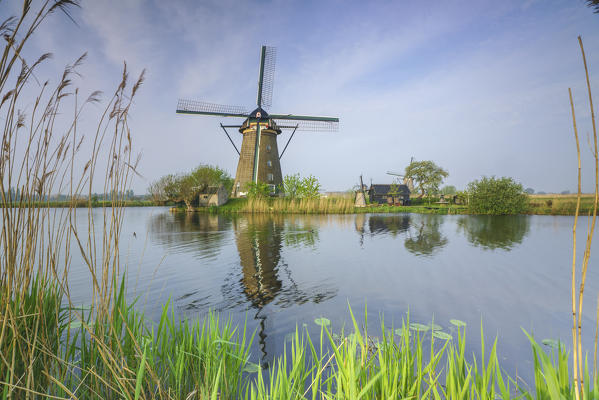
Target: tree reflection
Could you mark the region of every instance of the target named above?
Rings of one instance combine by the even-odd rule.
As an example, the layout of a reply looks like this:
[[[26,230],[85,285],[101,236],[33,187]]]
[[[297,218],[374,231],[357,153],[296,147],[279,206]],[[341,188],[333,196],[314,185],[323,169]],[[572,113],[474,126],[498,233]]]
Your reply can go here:
[[[463,216],[457,222],[458,230],[463,231],[469,242],[476,246],[491,250],[497,249],[510,250],[517,245],[522,243],[523,239],[529,233],[529,217],[525,216]]]
[[[414,216],[411,220],[411,224],[408,230],[404,245],[407,250],[413,254],[419,256],[430,256],[442,248],[448,243],[448,239],[441,233],[440,228],[443,222],[443,216],[435,215],[420,215]]]
[[[149,229],[153,241],[168,248],[177,248],[186,247],[190,252],[198,254],[203,257],[215,257],[219,252],[221,248],[221,244],[227,236],[227,231],[230,231],[231,219],[221,215],[198,213],[160,213],[150,218]]]
[[[299,218],[293,215],[285,218],[284,223],[285,225],[283,234],[285,247],[315,247],[319,239],[319,234],[317,228],[318,224],[313,224],[311,216],[303,216]]]

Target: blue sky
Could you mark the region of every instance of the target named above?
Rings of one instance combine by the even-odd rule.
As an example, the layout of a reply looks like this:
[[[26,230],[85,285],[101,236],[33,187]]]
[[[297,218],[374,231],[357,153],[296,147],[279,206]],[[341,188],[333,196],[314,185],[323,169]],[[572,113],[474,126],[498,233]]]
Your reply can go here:
[[[133,76],[147,68],[146,81],[135,102],[131,122],[136,150],[143,152],[140,171],[144,178],[136,178],[133,188],[137,194],[145,192],[149,182],[169,173],[188,171],[202,163],[219,165],[234,175],[238,156],[218,125],[223,119],[175,114],[178,97],[244,106],[250,110],[255,103],[260,45],[266,44],[278,47],[272,112],[337,116],[341,119],[339,133],[299,132],[282,159],[283,174],[316,175],[326,190],[347,190],[357,183],[360,174],[376,183],[390,182],[387,170],[402,171],[411,159],[432,160],[450,172],[446,183],[461,188],[484,175],[509,176],[538,191],[576,190],[576,155],[567,89],[573,88],[581,136],[592,133],[577,35],[583,35],[594,90],[599,95],[599,16],[586,7],[583,0],[473,1],[248,1],[82,1],[82,8],[71,12],[78,25],[61,15],[54,15],[39,31],[27,53],[32,55],[51,50],[55,55],[43,72],[57,77],[62,68],[86,50],[90,56],[82,69],[84,77],[79,83],[84,93],[99,89],[109,93],[119,81],[123,60],[127,62]],[[587,173],[583,176],[584,190],[592,190],[592,156],[585,146],[583,156]],[[0,4],[1,14],[18,8],[20,1]],[[279,139],[281,148],[290,134],[285,132]],[[233,138],[239,146],[242,136],[234,131]]]

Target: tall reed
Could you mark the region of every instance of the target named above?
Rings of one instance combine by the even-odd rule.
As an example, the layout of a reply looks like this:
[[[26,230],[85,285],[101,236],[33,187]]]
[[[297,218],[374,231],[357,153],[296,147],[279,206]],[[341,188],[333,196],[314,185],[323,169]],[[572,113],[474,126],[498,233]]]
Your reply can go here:
[[[589,227],[587,233],[585,247],[580,268],[580,278],[578,290],[578,300],[576,296],[577,245],[577,229],[581,198],[581,154],[575,112],[571,91],[569,87],[569,96],[571,107],[574,132],[576,143],[578,166],[578,184],[576,208],[573,229],[573,243],[571,285],[572,307],[572,332],[573,354],[573,376],[576,399],[585,398],[585,382],[583,373],[585,360],[583,360],[582,347],[582,316],[584,292],[590,258],[591,246],[595,227],[599,197],[599,156],[597,142],[597,135],[591,88],[586,58],[581,37],[579,35],[578,40],[580,47],[585,73],[591,116],[593,135],[593,145],[591,149],[594,158],[595,174],[594,199],[592,213],[589,213]],[[597,374],[595,361],[593,375],[596,381]],[[599,301],[597,307],[599,311]]]
[[[250,198],[239,211],[243,212],[260,213],[278,213],[301,214],[340,214],[353,213],[355,208],[352,199],[344,197],[321,197],[319,198],[303,198],[299,199],[277,198]]]

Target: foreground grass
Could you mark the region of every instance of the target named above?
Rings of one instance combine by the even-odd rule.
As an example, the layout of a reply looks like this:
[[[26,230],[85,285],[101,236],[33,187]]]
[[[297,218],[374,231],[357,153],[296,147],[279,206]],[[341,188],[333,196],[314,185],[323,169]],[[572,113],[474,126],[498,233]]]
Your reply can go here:
[[[15,346],[25,346],[38,329],[51,329],[50,342],[41,343],[26,353],[32,356],[14,363],[12,369],[0,368],[3,377],[2,398],[26,398],[34,392],[38,397],[83,399],[104,398],[147,399],[154,398],[185,399],[370,399],[393,398],[428,399],[552,399],[573,398],[567,352],[559,345],[549,355],[531,338],[535,381],[530,388],[510,377],[502,370],[494,342],[490,349],[481,334],[479,358],[467,355],[465,323],[452,320],[453,328],[448,333],[436,324],[422,325],[405,319],[399,328],[380,323],[380,336],[368,333],[367,315],[360,325],[351,314],[352,330],[333,332],[327,319],[321,318],[315,321],[321,326],[320,334],[314,340],[307,330],[296,328],[289,345],[267,370],[251,362],[249,352],[254,335],[213,313],[202,321],[178,320],[167,302],[158,323],[152,322],[125,300],[125,290],[123,280],[114,295],[111,312],[98,318],[91,318],[88,310],[59,307],[61,296],[54,286],[35,284],[23,299],[34,312],[42,301],[46,312],[42,315],[33,312],[22,316],[18,325],[10,325],[5,333],[12,339],[2,341],[2,356],[8,357],[18,351]],[[597,385],[585,371],[586,398],[598,398]],[[22,389],[21,378],[35,375],[36,381],[27,391]],[[8,305],[15,312],[24,306],[14,301]]]

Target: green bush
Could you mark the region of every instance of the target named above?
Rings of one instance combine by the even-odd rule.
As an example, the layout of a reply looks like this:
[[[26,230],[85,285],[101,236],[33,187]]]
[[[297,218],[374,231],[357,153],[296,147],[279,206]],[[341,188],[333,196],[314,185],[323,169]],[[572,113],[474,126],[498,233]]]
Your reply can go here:
[[[282,186],[279,188],[284,192],[286,197],[293,199],[299,198],[314,199],[319,198],[321,186],[317,178],[311,175],[307,177],[301,178],[299,174],[295,174],[293,175],[288,175],[284,177]]]
[[[267,198],[271,196],[272,190],[271,186],[269,184],[258,181],[259,182],[249,182],[246,184],[247,196],[248,198],[252,199],[263,198]]]
[[[522,185],[516,182],[512,178],[506,177],[499,178],[491,177],[483,177],[480,181],[476,180],[472,182],[468,185],[469,199],[469,208],[472,213],[480,214],[501,215],[507,215],[523,213],[527,209],[528,203],[528,197],[523,191]]]

